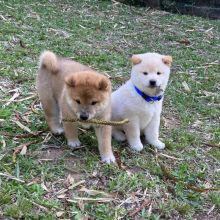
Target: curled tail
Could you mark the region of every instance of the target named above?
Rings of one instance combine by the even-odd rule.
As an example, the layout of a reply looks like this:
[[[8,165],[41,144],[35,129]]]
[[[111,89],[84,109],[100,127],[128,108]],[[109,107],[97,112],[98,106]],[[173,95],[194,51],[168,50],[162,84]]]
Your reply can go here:
[[[57,57],[53,52],[49,51],[45,51],[41,54],[40,59],[39,66],[40,70],[41,68],[45,68],[50,71],[54,73],[56,73],[58,70],[58,59]]]

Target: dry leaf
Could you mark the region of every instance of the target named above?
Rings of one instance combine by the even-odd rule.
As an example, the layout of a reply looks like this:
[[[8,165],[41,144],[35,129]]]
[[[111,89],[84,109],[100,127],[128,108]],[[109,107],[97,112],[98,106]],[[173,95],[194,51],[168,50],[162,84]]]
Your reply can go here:
[[[34,134],[28,127],[24,125],[19,121],[14,121],[20,128],[28,132],[29,133]]]
[[[213,96],[213,97],[217,95],[217,93],[215,93],[203,90],[205,91],[202,92],[206,95],[204,96]]]
[[[83,181],[80,181],[74,184],[69,187],[68,188],[68,189],[72,189],[79,185],[83,184],[85,181],[86,180],[81,180]]]
[[[60,212],[56,212],[56,216],[59,217],[60,217],[66,212],[62,211],[58,211]]]
[[[4,106],[7,106],[17,98],[20,94],[19,92],[15,92],[13,95]]]
[[[79,208],[83,213],[84,211],[84,204],[82,200],[79,200],[77,203]]]
[[[190,41],[186,38],[182,38],[184,39],[179,40],[179,43],[187,45],[191,44],[190,43]]]
[[[74,183],[74,179],[72,175],[70,174],[69,174],[64,182],[64,184],[68,187]]]
[[[6,143],[4,139],[1,140],[2,144],[2,145],[1,149],[4,150],[6,146]]]
[[[89,195],[95,196],[96,195],[102,195],[107,197],[111,197],[113,196],[105,192],[97,190],[91,190],[84,187],[83,187],[78,191],[85,192]]]
[[[16,160],[16,157],[18,153],[22,150],[24,146],[28,147],[29,146],[32,144],[34,144],[38,142],[37,140],[29,142],[28,142],[20,145],[14,149],[13,157],[13,161],[15,164]]]
[[[193,128],[195,128],[199,127],[203,124],[202,121],[198,120],[196,120],[192,125]]]
[[[27,146],[25,144],[20,152],[20,155],[26,155],[27,150]]]
[[[191,91],[187,83],[185,81],[183,82],[182,83],[183,89],[187,92],[191,92]]]
[[[66,195],[65,194],[61,194],[56,196],[58,197],[56,198],[62,199],[66,198]]]
[[[49,191],[45,184],[44,184],[42,181],[41,186],[45,191],[49,192]]]

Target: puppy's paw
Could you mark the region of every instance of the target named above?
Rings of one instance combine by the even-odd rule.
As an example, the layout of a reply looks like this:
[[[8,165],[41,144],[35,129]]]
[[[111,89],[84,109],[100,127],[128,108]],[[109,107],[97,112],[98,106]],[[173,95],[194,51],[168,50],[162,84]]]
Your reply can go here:
[[[161,150],[165,148],[165,144],[159,140],[156,141],[150,144],[152,145],[158,149]]]
[[[126,140],[126,138],[125,134],[121,131],[117,130],[113,130],[112,134],[113,132],[113,137],[118,141],[122,142]]]
[[[140,151],[143,149],[143,145],[140,141],[140,143],[136,143],[129,146],[134,150],[139,152]]]
[[[108,164],[113,163],[115,162],[115,158],[113,154],[111,153],[110,155],[102,156],[101,155],[102,162],[104,162]]]
[[[68,146],[71,148],[75,148],[80,146],[81,144],[81,143],[77,138],[76,140],[72,140],[68,141]]]
[[[64,133],[64,129],[61,127],[57,127],[59,128],[52,129],[52,133],[55,135],[60,135]]]

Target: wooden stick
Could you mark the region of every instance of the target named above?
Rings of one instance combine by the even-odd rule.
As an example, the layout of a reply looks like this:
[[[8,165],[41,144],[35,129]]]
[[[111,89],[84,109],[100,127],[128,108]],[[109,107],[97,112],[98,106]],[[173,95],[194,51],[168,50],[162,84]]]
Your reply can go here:
[[[124,124],[129,122],[129,120],[127,119],[125,119],[121,121],[107,121],[99,119],[83,120],[78,119],[74,118],[76,119],[64,119],[61,121],[68,122],[77,122],[89,124],[95,124],[104,125],[108,125],[115,126]]]

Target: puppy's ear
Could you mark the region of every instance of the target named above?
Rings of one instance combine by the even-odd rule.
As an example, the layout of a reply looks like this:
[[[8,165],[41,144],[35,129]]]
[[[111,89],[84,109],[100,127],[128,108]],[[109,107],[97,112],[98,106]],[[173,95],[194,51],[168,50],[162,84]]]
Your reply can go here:
[[[130,58],[133,65],[139,64],[142,60],[141,61],[140,57],[137,56],[139,55],[132,55],[132,57]]]
[[[173,60],[171,56],[166,55],[162,57],[162,59],[163,63],[169,66],[171,66]]]
[[[105,79],[101,79],[99,83],[98,84],[98,89],[101,90],[107,90],[109,86],[109,82]]]
[[[74,77],[72,76],[67,77],[65,78],[65,82],[68,86],[73,87],[77,86],[76,85],[76,81]]]

